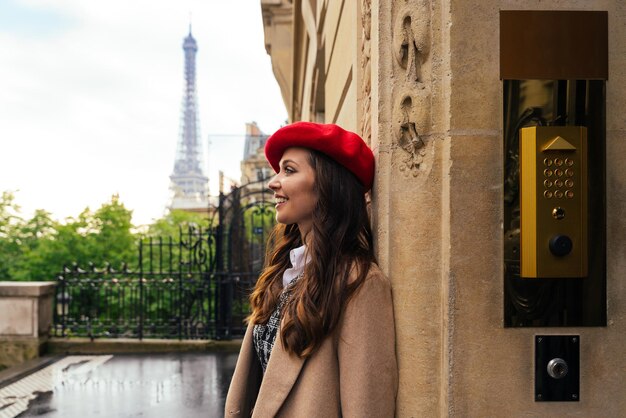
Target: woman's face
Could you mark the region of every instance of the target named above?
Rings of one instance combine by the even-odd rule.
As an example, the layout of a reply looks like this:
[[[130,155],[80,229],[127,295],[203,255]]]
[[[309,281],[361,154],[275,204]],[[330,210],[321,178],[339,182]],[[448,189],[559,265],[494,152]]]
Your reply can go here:
[[[268,186],[273,191],[276,202],[276,221],[283,224],[298,224],[300,232],[303,237],[312,229],[312,215],[318,199],[315,189],[315,172],[309,161],[310,153],[306,148],[292,147],[286,149],[280,161],[280,172],[270,180]]]

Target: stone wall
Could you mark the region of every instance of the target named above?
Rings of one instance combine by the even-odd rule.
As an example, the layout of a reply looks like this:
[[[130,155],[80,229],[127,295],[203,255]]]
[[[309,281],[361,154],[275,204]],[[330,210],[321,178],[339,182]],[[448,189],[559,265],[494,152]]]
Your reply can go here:
[[[52,322],[53,306],[53,293],[55,284],[51,282],[0,282],[0,368],[8,367],[39,356],[41,354],[47,340]]]
[[[626,317],[623,307],[626,298],[624,250],[625,222],[625,115],[622,109],[626,99],[625,30],[626,6],[618,1],[454,1],[401,0],[372,2],[372,46],[372,72],[377,75],[377,85],[373,85],[372,142],[377,149],[378,166],[374,200],[379,259],[394,284],[400,370],[398,416],[621,416],[626,412],[626,402],[619,396],[625,389],[620,377],[626,369],[622,348],[626,342]],[[499,9],[609,10],[609,80],[607,84],[607,192],[608,327],[604,328],[507,329],[503,328],[502,235],[502,86],[499,76]],[[535,334],[576,334],[581,336],[581,402],[561,403],[534,402],[534,338]]]
[[[340,123],[361,133],[375,151],[377,168],[371,203],[378,261],[393,283],[400,381],[396,415],[403,417],[471,416],[626,416],[623,376],[626,368],[622,347],[626,345],[626,283],[621,277],[626,270],[626,220],[626,65],[626,2],[603,0],[360,0],[356,1],[294,0],[293,93],[288,109],[292,121],[301,119]],[[503,193],[502,82],[499,78],[499,10],[607,10],[609,15],[609,79],[606,85],[607,167],[607,326],[590,328],[503,328]],[[580,402],[534,402],[534,338],[535,334],[576,334],[581,336],[581,367]],[[321,120],[316,112],[320,95],[325,96],[325,114]],[[307,30],[316,43],[310,43],[304,35]],[[338,61],[330,55],[343,51]]]

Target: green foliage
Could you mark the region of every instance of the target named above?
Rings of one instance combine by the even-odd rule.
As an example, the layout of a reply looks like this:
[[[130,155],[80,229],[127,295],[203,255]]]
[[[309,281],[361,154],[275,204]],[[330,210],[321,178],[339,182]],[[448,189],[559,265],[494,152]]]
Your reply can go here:
[[[94,211],[87,208],[78,215],[59,222],[44,210],[38,210],[29,218],[23,217],[12,193],[4,191],[0,198],[0,280],[40,281],[57,279],[64,265],[70,266],[74,263],[83,269],[97,268],[87,273],[70,273],[64,278],[73,284],[62,289],[61,297],[72,302],[66,308],[65,314],[79,321],[75,328],[66,329],[68,334],[85,335],[89,332],[99,334],[135,331],[134,321],[144,320],[144,335],[173,333],[179,325],[190,327],[192,323],[184,319],[196,314],[207,315],[214,310],[215,298],[220,286],[214,278],[207,281],[216,265],[216,237],[206,229],[210,226],[206,215],[175,210],[150,225],[139,230],[132,225],[132,212],[115,196]],[[235,218],[237,228],[229,228],[237,237],[224,238],[234,240],[241,271],[245,271],[251,263],[250,254],[261,254],[266,236],[274,223],[274,210],[269,207],[263,210],[252,208],[246,210]],[[102,269],[108,263],[118,271],[124,261],[129,263],[129,272],[123,273]],[[240,297],[232,303],[235,308],[247,312],[247,298]],[[144,265],[138,265],[140,253]]]
[[[89,236],[90,251],[91,260],[96,266],[100,266],[107,262],[111,263],[115,267],[121,266],[122,262],[127,262],[136,256],[135,243],[136,245],[136,238],[132,233],[133,226],[131,222],[132,215],[132,211],[126,209],[117,196],[114,196],[110,202],[101,206],[96,212],[90,220],[93,225],[93,231]]]
[[[149,226],[147,235],[153,237],[171,237],[176,240],[179,238],[179,228],[187,229],[190,226],[198,228],[205,228],[207,225],[207,220],[205,214],[187,212],[180,210],[172,210],[164,217],[156,221],[151,225]]]
[[[122,262],[132,260],[136,257],[136,238],[132,232],[133,226],[131,222],[132,212],[124,207],[117,196],[113,196],[110,201],[105,203],[95,213],[86,208],[77,218],[69,218],[63,223],[54,221],[48,212],[38,209],[31,219],[25,220],[19,215],[19,208],[14,202],[14,196],[8,192],[4,192],[0,201],[0,272],[3,280],[54,280],[64,265],[75,263],[85,268],[90,262],[100,267],[108,262],[115,267],[120,267]]]
[[[160,239],[162,243],[178,242],[180,227],[186,234],[190,227],[196,230],[208,227],[206,214],[192,213],[174,210],[147,227],[145,234],[137,233],[132,223],[132,211],[126,208],[116,195],[94,212],[87,208],[76,217],[71,217],[62,222],[55,221],[49,212],[37,210],[30,219],[25,219],[21,214],[13,193],[4,191],[0,198],[0,280],[36,281],[55,280],[64,265],[78,264],[81,268],[87,268],[90,264],[102,269],[108,262],[115,270],[121,268],[123,263],[128,263],[131,269],[137,268],[138,254],[137,244],[141,238],[146,244],[151,236],[155,245]],[[178,246],[174,245],[169,255],[174,268],[178,268],[179,258]],[[149,264],[149,248],[144,246],[144,263]],[[163,261],[169,265],[170,259]]]
[[[20,250],[19,243],[14,239],[16,223],[19,222],[19,207],[14,202],[14,195],[10,192],[5,191],[0,198],[0,280],[10,280],[10,271],[11,261],[18,257]]]
[[[138,232],[131,222],[132,214],[115,195],[94,212],[87,207],[78,216],[68,218],[61,222],[54,220],[46,210],[37,210],[29,220],[23,217],[12,193],[4,191],[0,199],[0,280],[36,281],[56,279],[63,267],[75,264],[86,270],[91,265],[102,269],[107,263],[117,270],[121,268],[123,263],[129,263],[129,269],[136,271],[191,271],[207,264],[214,266],[216,247],[213,235],[206,235],[205,230],[209,226],[206,215],[175,210]],[[240,247],[235,260],[241,269],[256,268],[260,266],[250,266],[252,254],[263,254],[268,234],[275,222],[273,207],[249,207],[237,220],[237,235],[229,238]],[[142,252],[143,266],[137,265],[140,248]],[[177,244],[182,239],[183,245]]]

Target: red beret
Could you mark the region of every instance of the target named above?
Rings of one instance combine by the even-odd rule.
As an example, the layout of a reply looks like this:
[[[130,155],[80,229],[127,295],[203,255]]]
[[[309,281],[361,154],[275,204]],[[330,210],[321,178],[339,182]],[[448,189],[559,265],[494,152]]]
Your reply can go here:
[[[323,124],[308,122],[297,122],[278,129],[265,143],[265,156],[276,173],[280,171],[279,163],[285,150],[290,147],[304,147],[319,151],[329,156],[352,172],[368,190],[372,187],[374,175],[374,154],[360,136],[333,124]]]

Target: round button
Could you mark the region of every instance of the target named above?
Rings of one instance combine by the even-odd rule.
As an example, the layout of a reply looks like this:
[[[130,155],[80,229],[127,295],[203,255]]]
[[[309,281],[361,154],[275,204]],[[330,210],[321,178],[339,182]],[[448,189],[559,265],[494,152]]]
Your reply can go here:
[[[573,187],[574,183],[573,180],[569,179],[568,178],[565,182],[565,186],[567,186],[569,188]]]
[[[543,183],[546,188],[548,188],[552,187],[553,183],[551,180],[546,179],[545,181],[544,179],[544,183]]]
[[[556,169],[554,172],[556,176],[560,177],[564,176],[562,175],[564,174],[562,169]]]
[[[557,198],[562,198],[563,196],[563,192],[561,190],[557,190],[556,192],[555,190],[554,196]]]
[[[568,177],[573,177],[574,175],[574,171],[571,169],[567,169],[566,168],[565,173]]]
[[[552,209],[552,215],[555,219],[560,220],[564,218],[565,216],[565,211],[563,208],[559,207],[556,207]]]
[[[563,165],[563,160],[559,158],[558,158],[554,160],[555,164],[555,165],[559,167]]]
[[[544,197],[549,199],[552,198],[553,194],[551,191],[547,190],[543,193]]]
[[[567,190],[565,193],[566,198],[573,198],[574,196],[574,192],[571,190]]]
[[[555,235],[550,239],[549,244],[549,249],[554,256],[560,257],[564,256],[570,253],[573,247],[573,242],[568,236],[564,235]]]
[[[551,177],[553,175],[553,171],[549,169],[545,169],[544,171],[544,175],[547,177]]]
[[[571,167],[574,163],[573,159],[567,158],[566,157],[565,162],[566,165]]]
[[[556,187],[560,187],[559,188],[563,186],[563,181],[561,179],[557,179],[556,181],[555,179],[554,185],[555,183]]]
[[[552,166],[553,162],[552,160],[548,158],[544,158],[543,162],[545,166],[549,166],[548,167]]]
[[[553,358],[548,362],[547,367],[547,371],[550,377],[554,379],[561,379],[565,377],[568,373],[569,369],[566,361],[560,358]]]

